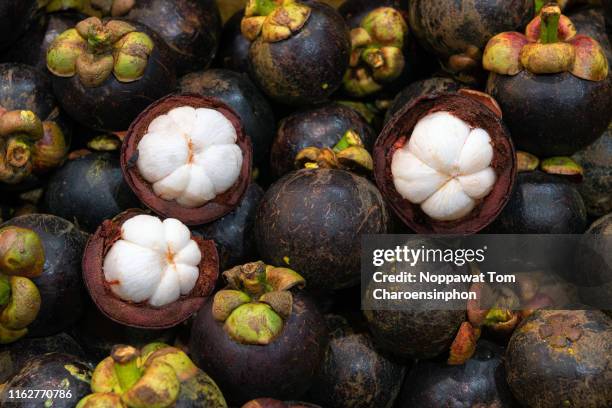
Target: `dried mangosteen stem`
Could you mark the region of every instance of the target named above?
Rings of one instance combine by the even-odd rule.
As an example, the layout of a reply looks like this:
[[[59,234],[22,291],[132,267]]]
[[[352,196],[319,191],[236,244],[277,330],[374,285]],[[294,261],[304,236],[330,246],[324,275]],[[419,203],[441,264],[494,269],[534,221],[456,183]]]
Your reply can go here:
[[[554,4],[549,4],[541,9],[540,17],[541,15],[541,24],[540,39],[541,43],[546,44],[554,43],[558,41],[558,34],[559,22],[561,14],[561,11],[558,5]]]
[[[134,347],[126,345],[117,345],[112,348],[111,356],[114,361],[114,370],[122,390],[129,390],[142,376],[142,372],[138,365],[138,358],[140,355],[139,351]]]
[[[39,236],[33,231],[28,229],[10,226],[0,229],[0,271],[5,274],[10,275],[17,275],[32,278],[39,277],[42,273],[45,259],[44,250]]]

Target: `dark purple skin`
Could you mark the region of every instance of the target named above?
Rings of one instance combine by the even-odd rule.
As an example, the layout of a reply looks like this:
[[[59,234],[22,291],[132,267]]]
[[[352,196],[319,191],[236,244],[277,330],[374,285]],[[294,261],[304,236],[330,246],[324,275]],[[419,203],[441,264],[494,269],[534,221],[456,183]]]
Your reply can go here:
[[[0,50],[9,47],[22,33],[26,31],[31,22],[33,21],[38,9],[37,0],[4,0],[0,2]]]
[[[297,154],[306,147],[333,147],[344,135],[349,130],[353,130],[360,136],[366,148],[371,152],[376,136],[375,132],[360,114],[348,107],[335,103],[331,103],[318,107],[299,111],[281,120],[271,149],[270,168],[273,177],[280,177],[295,169],[294,161]]]
[[[360,279],[360,263],[359,254],[361,234],[385,234],[389,229],[389,216],[380,192],[370,181],[347,171],[331,169],[308,170],[304,169],[287,174],[268,189],[258,209],[255,225],[255,237],[260,256],[268,264],[289,267],[298,271],[308,282],[307,289],[327,291],[349,287],[358,283]]]
[[[72,337],[65,333],[60,333],[52,336],[39,338],[24,338],[14,343],[0,346],[0,361],[3,361],[0,365],[0,383],[3,383],[22,368],[26,361],[33,357],[52,352],[65,353],[69,353],[78,357],[84,357],[84,353],[81,347]]]
[[[215,57],[221,32],[221,17],[215,0],[138,0],[126,17],[129,20],[141,23],[146,25],[158,33],[168,44],[171,50],[171,60],[175,64],[178,75],[195,70],[207,68]]]
[[[218,64],[224,68],[244,73],[248,72],[249,66],[248,58],[251,42],[242,35],[241,28],[241,22],[245,12],[241,10],[235,13],[224,25],[221,37],[218,55]]]
[[[250,138],[253,146],[253,158],[256,165],[260,167],[268,165],[270,148],[276,130],[274,114],[270,105],[263,95],[246,74],[223,69],[213,69],[205,71],[200,71],[188,74],[179,80],[179,92],[194,93],[205,96],[215,97],[226,103],[239,116],[247,134]]]
[[[612,0],[602,0],[603,9],[605,18],[606,26],[606,30],[608,37],[610,43],[612,43]]]
[[[463,86],[458,82],[449,78],[435,77],[414,82],[397,94],[387,111],[385,117],[385,123],[389,121],[391,117],[403,107],[411,104],[418,99],[426,95],[434,93],[446,93],[458,91]]]
[[[327,344],[327,334],[324,319],[311,299],[303,294],[294,292],[292,314],[285,323],[280,335],[269,344],[264,346],[239,344],[230,338],[223,328],[223,323],[214,320],[212,313],[212,296],[201,308],[193,323],[189,348],[191,357],[197,365],[213,378],[219,386],[229,403],[239,405],[262,395],[278,399],[298,398],[306,392],[322,362]]]
[[[551,175],[538,171],[519,173],[512,197],[500,215],[488,229],[488,233],[511,234],[581,234],[587,229],[587,217],[585,205],[575,185],[569,182],[560,176]]]
[[[4,408],[40,408],[46,400],[55,408],[74,408],[79,400],[91,393],[89,382],[93,368],[91,364],[71,354],[55,353],[48,353],[30,359],[6,384],[3,392],[0,396],[0,405]],[[22,392],[26,390],[53,390],[54,392],[51,398],[38,399],[34,398],[17,399],[8,392],[11,388],[14,392],[18,389]],[[63,396],[55,391],[63,390],[67,392]]]
[[[516,147],[540,157],[546,157],[562,155],[570,155],[587,146],[599,137],[606,129],[612,117],[609,107],[612,103],[612,77],[598,82],[580,79],[569,73],[549,75],[535,75],[527,71],[523,71],[514,76],[490,74],[486,91],[497,100],[504,114],[504,122],[509,128]]]
[[[312,1],[304,1],[311,9],[310,16],[302,28],[288,39],[272,43],[265,42],[260,36],[251,45],[249,52],[249,63],[251,76],[263,91],[270,97],[277,102],[289,105],[308,105],[324,101],[341,85],[343,76],[348,66],[350,50],[350,40],[348,27],[337,11],[328,5]]]
[[[32,111],[42,120],[46,120],[59,105],[54,95],[48,76],[38,71],[33,66],[15,63],[4,63],[0,65],[0,106],[8,110],[27,109]]]
[[[240,203],[233,211],[221,218],[211,223],[198,227],[192,228],[192,232],[205,238],[214,240],[216,245],[219,256],[220,270],[227,270],[234,266],[257,260],[257,254],[253,228],[257,208],[264,194],[263,188],[252,182],[249,186]]]
[[[461,408],[470,407],[511,408],[518,407],[518,403],[514,400],[506,382],[503,361],[504,348],[487,340],[479,340],[475,353],[464,365],[448,365],[445,361],[429,360],[420,360],[414,365],[406,378],[396,405],[397,408],[410,408],[414,407],[425,408]]]
[[[398,394],[405,374],[405,368],[381,354],[375,347],[368,333],[356,333],[348,326],[348,322],[341,317],[336,315],[327,316],[330,333],[330,342],[325,360],[310,390],[306,399],[328,408],[355,408],[390,407]]]
[[[0,226],[16,226],[31,229],[37,233],[42,241],[45,254],[45,262],[43,271],[40,277],[32,279],[40,293],[42,302],[39,313],[33,323],[28,326],[28,337],[44,337],[58,333],[74,325],[83,312],[84,292],[81,274],[81,262],[87,235],[76,228],[74,224],[59,217],[43,214],[32,214],[13,218]]]
[[[75,12],[59,12],[55,13],[45,14],[36,20],[24,35],[4,53],[0,55],[0,60],[8,62],[22,63],[33,66],[46,74],[48,73],[46,65],[46,51],[55,38],[64,31],[75,26],[80,21],[87,17],[83,15]]]
[[[176,82],[175,72],[170,51],[164,40],[147,27],[135,22],[130,22],[138,31],[147,33],[153,40],[155,45],[142,78],[136,81],[125,83],[117,81],[112,73],[101,86],[89,88],[84,87],[77,75],[69,78],[63,78],[51,74],[54,91],[64,110],[74,119],[83,125],[89,128],[102,131],[123,131],[127,129],[132,121],[150,104],[175,90]]]
[[[601,7],[585,7],[571,13],[568,16],[574,25],[578,33],[592,37],[601,45],[608,59],[609,63],[612,62],[612,47],[609,39],[606,33],[606,25],[604,13]]]

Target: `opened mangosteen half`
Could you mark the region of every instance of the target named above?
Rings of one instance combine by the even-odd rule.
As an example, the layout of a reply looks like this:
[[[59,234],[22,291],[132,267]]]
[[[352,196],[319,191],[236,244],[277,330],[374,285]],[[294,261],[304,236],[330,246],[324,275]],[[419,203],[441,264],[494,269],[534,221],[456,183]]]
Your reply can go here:
[[[106,316],[119,323],[139,328],[160,329],[174,326],[188,318],[201,307],[205,299],[213,290],[218,274],[218,258],[214,242],[205,240],[193,235],[185,225],[176,219],[161,219],[131,209],[103,223],[88,241],[83,259],[83,274],[86,286],[93,301]]]
[[[387,201],[405,224],[418,233],[476,233],[494,220],[509,200],[516,174],[516,162],[514,149],[509,133],[502,122],[499,107],[488,95],[474,91],[462,90],[454,94],[432,94],[426,95],[397,112],[384,128],[374,147],[374,162],[376,182]]]
[[[170,95],[156,102],[143,111],[131,125],[122,146],[121,155],[121,166],[126,180],[134,192],[144,204],[161,216],[176,218],[188,225],[198,225],[210,222],[228,213],[239,204],[250,182],[252,162],[252,147],[239,118],[226,104],[215,98],[192,95]]]

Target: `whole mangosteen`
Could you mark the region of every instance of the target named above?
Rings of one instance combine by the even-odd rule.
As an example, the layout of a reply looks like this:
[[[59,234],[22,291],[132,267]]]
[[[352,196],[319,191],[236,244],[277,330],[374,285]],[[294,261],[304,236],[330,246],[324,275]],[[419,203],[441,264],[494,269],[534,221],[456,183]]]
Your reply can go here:
[[[401,365],[386,357],[377,350],[369,335],[365,333],[355,332],[343,317],[336,315],[326,316],[330,333],[330,341],[324,362],[309,391],[307,399],[327,408],[352,408],[391,407],[399,392],[405,373],[405,368]]]
[[[220,269],[225,270],[240,264],[251,261],[256,260],[257,254],[255,239],[253,230],[257,208],[264,195],[264,190],[255,183],[251,183],[240,203],[233,211],[219,219],[208,224],[196,227],[192,230],[195,234],[200,235],[204,238],[214,240],[219,254]]]
[[[431,408],[446,407],[451,408],[482,407],[510,408],[519,406],[514,400],[506,381],[503,360],[504,348],[494,343],[484,340],[480,340],[477,345],[475,354],[465,364],[458,366],[451,366],[437,360],[420,360],[414,364],[406,378],[397,404],[397,408]]]
[[[62,408],[73,408],[81,398],[88,394],[89,388],[89,382],[91,378],[91,364],[71,354],[53,352],[31,358],[26,363],[4,386],[3,392],[0,396],[0,403],[2,407],[15,408],[34,408],[46,403],[50,406]],[[51,395],[45,395],[39,398],[32,398],[16,399],[14,393],[11,399],[11,390],[30,390],[53,390]]]
[[[501,33],[490,40],[484,52],[483,61],[484,68],[491,71],[486,89],[499,103],[517,148],[541,157],[570,155],[590,144],[606,130],[612,116],[608,107],[612,100],[612,82],[608,75],[608,61],[602,47],[592,38],[577,32],[570,19],[562,15],[557,4],[550,4],[543,7],[540,13],[527,27],[524,35],[517,32]]]
[[[276,129],[276,124],[272,107],[246,74],[220,69],[212,69],[210,70],[190,73],[179,80],[179,92],[193,93],[209,97],[216,98],[225,103],[239,116],[246,132],[251,140],[253,147],[253,161],[255,165],[260,167],[268,165],[270,149]]]
[[[608,128],[597,140],[586,148],[576,153],[572,157],[584,170],[584,180],[577,187],[584,201],[587,211],[590,216],[597,217],[602,216],[612,211],[612,166],[612,128]]]
[[[374,185],[366,179],[344,170],[330,169],[304,169],[287,174],[268,189],[258,209],[255,225],[255,236],[260,256],[270,264],[283,265],[293,268],[308,279],[310,288],[328,291],[352,286],[360,281],[360,238],[362,234],[384,234],[388,230],[389,216],[381,195]]]
[[[121,156],[121,165],[126,181],[141,201],[159,215],[176,218],[189,225],[199,225],[213,221],[228,213],[239,204],[251,180],[252,154],[251,142],[245,131],[239,116],[227,105],[219,99],[190,94],[168,96],[156,102],[140,114],[130,127],[122,145]]]
[[[93,301],[101,312],[112,320],[123,325],[146,329],[163,329],[175,326],[187,319],[200,308],[206,298],[214,289],[218,273],[218,256],[213,242],[193,235],[186,225],[176,219],[170,218],[164,220],[135,210],[129,210],[110,220],[105,221],[88,241],[83,258],[83,274],[86,286]]]
[[[587,227],[587,217],[585,205],[575,185],[562,177],[538,171],[519,172],[517,179],[516,186],[506,207],[487,231],[491,233],[522,234],[579,234],[584,232]]]
[[[38,10],[39,2],[36,0],[6,0],[1,2],[0,7],[0,50],[8,47],[25,31],[33,20]]]
[[[76,26],[65,31],[52,42],[47,51],[47,67],[51,73],[54,90],[62,106],[70,116],[85,126],[98,130],[124,131],[145,107],[174,90],[176,81],[174,68],[168,46],[156,33],[146,26],[125,20],[108,20],[102,21],[96,17],[91,17],[80,22]]]
[[[446,70],[457,75],[459,79],[472,80],[476,77],[480,76],[482,51],[489,40],[496,34],[501,32],[519,29],[525,26],[533,16],[533,0],[522,0],[509,2],[502,0],[461,0],[457,1],[437,0],[411,0],[408,11],[409,22],[412,31],[424,48],[438,57]]]
[[[612,320],[600,311],[590,310],[569,310],[565,311],[545,310],[537,310],[517,328],[509,342],[505,357],[505,363],[508,384],[514,395],[522,405],[546,408],[563,406],[578,407],[607,407],[612,405],[612,374],[610,370],[612,355]]]
[[[306,392],[322,362],[327,344],[327,334],[324,320],[314,303],[308,296],[294,290],[296,286],[303,286],[306,281],[298,274],[290,269],[265,265],[262,261],[235,267],[223,273],[229,286],[220,291],[201,308],[193,323],[189,350],[196,364],[212,376],[231,403],[240,404],[261,395],[267,395],[273,398],[298,398]]]
[[[41,205],[45,212],[69,219],[84,231],[92,233],[106,220],[112,218],[124,210],[140,206],[139,202],[123,178],[117,153],[109,152],[92,152],[92,153],[69,160],[57,171],[50,178],[47,184]]]
[[[341,85],[343,76],[348,66],[351,45],[348,28],[339,13],[328,5],[316,1],[272,0],[248,0],[241,26],[243,35],[252,42],[249,52],[250,71],[255,81],[266,94],[279,103],[294,105],[306,105],[324,101]]]
[[[91,393],[78,402],[75,408],[85,408],[94,406],[107,407],[124,407],[189,408],[227,408],[226,401],[214,381],[205,373],[197,367],[183,351],[162,343],[151,343],[139,349],[128,345],[115,345],[108,356],[96,366],[91,379]]]
[[[243,73],[248,72],[249,68],[249,51],[251,43],[242,33],[241,28],[241,23],[244,16],[244,10],[240,10],[233,15],[224,25],[221,37],[218,55],[218,64],[224,68]]]
[[[475,91],[461,90],[456,93],[426,95],[405,106],[387,122],[374,147],[374,162],[376,182],[386,200],[405,224],[417,233],[475,233],[487,226],[498,216],[510,198],[517,170],[514,148],[508,131],[502,122],[499,107],[488,95]]]
[[[365,148],[370,151],[376,138],[376,134],[361,115],[349,107],[335,103],[331,103],[314,108],[301,110],[283,119],[280,123],[271,150],[270,166],[272,175],[276,177],[280,177],[295,169],[296,158],[302,150],[310,147],[323,148],[332,148],[340,141],[347,132],[352,131],[361,139]]]
[[[58,333],[73,325],[81,316],[83,309],[83,301],[84,297],[80,265],[87,236],[66,219],[55,216],[43,214],[32,214],[13,218],[1,225],[0,227],[17,227],[24,228],[34,231],[41,240],[44,251],[44,264],[41,275],[32,279],[40,294],[41,301],[40,310],[36,318],[28,328],[28,335],[32,337],[43,337]]]

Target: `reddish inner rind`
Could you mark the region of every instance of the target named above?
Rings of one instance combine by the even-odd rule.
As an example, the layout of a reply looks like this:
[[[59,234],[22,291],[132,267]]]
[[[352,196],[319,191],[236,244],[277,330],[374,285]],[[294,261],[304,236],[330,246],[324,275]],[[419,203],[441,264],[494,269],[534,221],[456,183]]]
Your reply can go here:
[[[178,219],[188,225],[199,225],[211,222],[223,216],[233,210],[240,202],[247,188],[251,178],[252,156],[252,148],[250,139],[246,134],[239,118],[236,113],[224,103],[214,98],[190,94],[168,95],[149,106],[137,117],[128,130],[121,149],[120,163],[125,178],[128,184],[141,201],[154,212],[164,217],[170,217]],[[152,185],[141,176],[136,165],[138,157],[138,144],[147,132],[150,124],[154,119],[167,113],[173,109],[181,106],[190,106],[194,108],[208,108],[216,110],[225,116],[232,124],[236,130],[237,136],[237,143],[243,154],[242,168],[238,179],[230,189],[201,206],[194,208],[186,208],[173,201],[169,201],[157,196],[152,189]]]
[[[112,320],[124,325],[141,328],[156,329],[168,328],[176,325],[187,319],[201,307],[207,296],[211,294],[214,289],[219,273],[219,264],[217,251],[213,241],[203,239],[194,235],[191,237],[198,245],[202,255],[202,259],[199,265],[199,276],[193,290],[188,295],[180,297],[177,301],[159,308],[152,307],[147,302],[135,303],[122,300],[113,293],[110,288],[111,283],[105,280],[103,268],[104,258],[114,243],[121,238],[121,227],[124,222],[133,217],[144,213],[139,210],[127,210],[111,220],[106,220],[90,238],[86,246],[82,263],[84,281],[90,295],[100,311]]]
[[[482,230],[496,218],[509,200],[516,176],[517,167],[514,148],[508,132],[497,113],[475,98],[468,95],[452,94],[429,94],[406,106],[394,115],[385,127],[376,142],[373,151],[376,182],[382,193],[400,219],[409,227],[418,233],[461,234],[471,234]],[[395,188],[391,171],[392,158],[395,151],[408,142],[416,125],[424,116],[441,111],[449,112],[475,128],[482,128],[490,135],[494,151],[494,155],[491,165],[498,177],[493,189],[485,198],[481,199],[474,209],[466,216],[454,221],[437,221],[424,214],[419,204],[414,204],[400,195]]]

